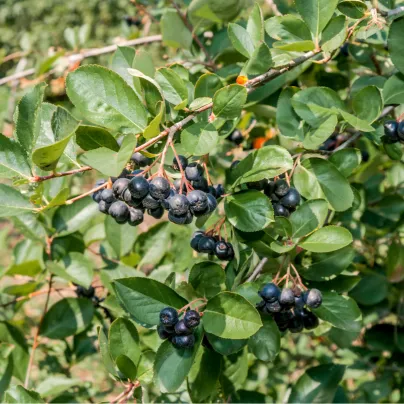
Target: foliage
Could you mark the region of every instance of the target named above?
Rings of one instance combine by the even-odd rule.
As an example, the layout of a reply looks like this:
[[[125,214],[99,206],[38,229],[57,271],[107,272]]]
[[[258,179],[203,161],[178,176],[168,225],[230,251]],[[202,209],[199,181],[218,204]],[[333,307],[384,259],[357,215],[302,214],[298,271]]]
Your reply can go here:
[[[0,135],[0,217],[5,218],[0,237],[12,255],[1,271],[0,322],[0,399],[6,402],[71,402],[96,400],[122,402],[133,397],[148,402],[397,402],[403,401],[404,342],[403,309],[404,256],[403,239],[404,209],[403,122],[404,111],[403,2],[381,0],[377,9],[360,0],[296,0],[296,4],[275,0],[278,7],[241,0],[193,0],[180,3],[144,2],[154,32],[162,32],[162,44],[149,53],[148,44],[138,50],[120,46],[107,66],[82,62],[82,66],[69,69],[60,103],[52,104],[52,95],[44,82],[32,83],[15,107],[12,136]],[[175,316],[195,310],[201,317],[199,325],[188,326],[185,320],[166,322],[167,306]],[[296,317],[305,304],[304,315],[314,322],[304,326],[279,318],[289,310]],[[116,16],[107,7],[123,7],[120,1],[101,6],[111,22]],[[182,321],[190,330],[185,339],[173,337]],[[90,1],[82,5],[95,20],[98,5]],[[71,15],[67,12],[59,28],[71,28]],[[92,383],[84,382],[81,372],[92,372]],[[285,290],[293,287],[291,304]],[[283,291],[270,287],[283,284]]]

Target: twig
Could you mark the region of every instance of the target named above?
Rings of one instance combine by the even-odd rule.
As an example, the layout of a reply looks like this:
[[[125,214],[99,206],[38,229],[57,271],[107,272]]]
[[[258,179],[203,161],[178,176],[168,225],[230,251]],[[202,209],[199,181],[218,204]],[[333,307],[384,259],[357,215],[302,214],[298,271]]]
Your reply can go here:
[[[210,55],[205,46],[200,40],[198,36],[195,33],[193,27],[188,20],[185,14],[183,14],[181,10],[174,0],[170,0],[173,6],[182,20],[187,29],[189,30],[191,34],[193,39],[204,53],[206,57],[209,62],[209,66],[216,70],[215,67],[214,63],[211,58]]]
[[[156,42],[160,42],[162,38],[161,34],[152,36],[125,41],[120,42],[120,43],[100,48],[96,48],[84,50],[78,53],[66,56],[68,63],[72,64],[76,62],[81,61],[86,58],[91,57],[98,56],[116,51],[119,46],[133,46],[151,43]],[[12,81],[17,80],[32,75],[36,73],[35,67],[30,69],[26,70],[0,79],[0,86]]]
[[[49,293],[48,292],[48,290],[38,290],[40,291],[33,292],[25,296],[20,296],[6,303],[0,305],[1,308],[3,308],[21,301],[28,300],[34,297]],[[50,293],[54,292],[58,292],[68,290],[70,289],[62,288],[57,288],[59,289],[52,288]]]
[[[404,13],[404,6],[400,6],[396,8],[388,11],[378,10],[379,14],[383,16],[388,18],[392,18],[403,13]]]
[[[279,10],[277,6],[274,2],[273,0],[266,0],[267,5],[269,6],[275,16],[282,16],[282,14]]]
[[[29,387],[29,381],[35,354],[35,352],[39,344],[38,340],[42,324],[43,324],[44,318],[48,308],[52,286],[53,278],[53,274],[51,274],[49,280],[48,284],[48,288],[46,300],[42,315],[39,322],[34,338],[34,340],[29,360],[26,376],[24,384],[24,387],[27,388]]]
[[[265,265],[268,261],[268,258],[265,257],[261,259],[261,260],[256,267],[251,275],[247,280],[246,282],[251,282],[255,280],[262,271]]]
[[[66,205],[69,205],[73,203],[78,200],[83,198],[94,193],[95,192],[99,191],[108,186],[108,182],[105,182],[105,183],[97,187],[92,189],[89,191],[84,193],[65,202]]]

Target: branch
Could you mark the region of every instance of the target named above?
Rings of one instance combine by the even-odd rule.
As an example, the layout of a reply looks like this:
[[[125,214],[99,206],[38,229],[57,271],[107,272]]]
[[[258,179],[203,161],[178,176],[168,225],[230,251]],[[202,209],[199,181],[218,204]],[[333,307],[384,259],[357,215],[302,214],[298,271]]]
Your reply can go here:
[[[120,43],[100,48],[96,48],[85,50],[75,54],[67,55],[66,57],[70,65],[76,62],[81,61],[86,58],[91,57],[97,56],[110,53],[116,51],[119,46],[133,46],[151,43],[154,42],[159,42],[163,39],[161,35],[156,35],[147,37],[135,39],[127,41],[120,42]],[[0,86],[12,81],[16,80],[32,75],[36,73],[36,68],[32,68],[0,79]]]
[[[250,277],[248,278],[246,282],[251,282],[255,280],[262,271],[265,265],[268,261],[268,258],[265,257],[261,259],[261,260],[254,270]]]
[[[404,6],[400,6],[396,8],[388,11],[378,10],[379,14],[383,16],[383,17],[392,18],[393,18],[400,15],[400,14],[404,13]]]
[[[282,16],[282,14],[279,10],[277,6],[274,2],[274,0],[266,0],[267,5],[269,6],[275,16]]]

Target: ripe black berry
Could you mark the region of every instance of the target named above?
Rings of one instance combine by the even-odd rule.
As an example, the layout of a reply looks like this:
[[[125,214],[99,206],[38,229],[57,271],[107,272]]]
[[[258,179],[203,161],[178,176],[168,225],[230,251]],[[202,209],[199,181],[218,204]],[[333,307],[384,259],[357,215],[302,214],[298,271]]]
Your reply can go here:
[[[146,209],[156,209],[161,206],[160,203],[160,201],[152,197],[151,194],[148,194],[142,201],[142,206]]]
[[[276,216],[289,217],[290,215],[290,214],[289,210],[282,205],[283,204],[277,203],[273,205],[274,211],[274,215]]]
[[[122,197],[125,191],[127,190],[130,180],[126,178],[118,178],[114,183],[112,189],[114,194],[116,198]]]
[[[200,316],[198,312],[194,310],[190,310],[186,312],[184,316],[184,322],[187,327],[192,329],[198,326],[200,322]]]
[[[182,184],[182,193],[186,194],[187,190],[185,183],[180,179],[176,179],[173,184],[177,192],[179,193],[181,188],[181,182]]]
[[[227,261],[230,261],[234,259],[235,255],[233,247],[231,244],[232,243],[227,243],[228,247],[228,254]]]
[[[204,233],[202,232],[196,232],[192,237],[190,244],[192,249],[193,249],[198,252],[199,252],[198,248],[198,244],[201,238],[204,237]]]
[[[190,204],[186,196],[182,194],[177,194],[171,197],[170,196],[169,205],[170,209],[174,215],[180,215],[178,216],[184,215],[188,212]]]
[[[114,195],[112,189],[104,189],[101,194],[101,200],[107,202],[105,203],[112,204],[116,200]]]
[[[220,260],[225,260],[227,259],[229,250],[228,247],[227,243],[225,241],[221,240],[216,242],[214,251],[217,258],[222,259]]]
[[[178,335],[188,335],[192,334],[192,330],[189,328],[187,326],[184,321],[185,320],[179,320],[175,326],[175,333]]]
[[[253,189],[261,191],[262,190],[267,186],[268,182],[268,180],[266,179],[262,179],[262,180],[251,182],[249,182],[246,184],[249,189]]]
[[[208,204],[208,213],[211,213],[216,209],[217,205],[217,201],[214,195],[210,194],[207,194]]]
[[[311,330],[315,328],[319,325],[319,321],[317,316],[313,313],[307,310],[308,309],[303,309],[302,314],[304,328],[308,330]]]
[[[150,184],[150,189],[149,191],[151,196],[152,196],[156,199],[160,200],[164,199],[168,197],[170,193],[170,185],[168,181],[168,180],[163,177],[155,177]]]
[[[198,251],[202,253],[213,253],[215,249],[216,242],[214,238],[209,236],[205,236],[201,238],[198,243]]]
[[[131,194],[134,199],[141,199],[145,197],[148,194],[149,190],[149,184],[147,180],[143,177],[139,176],[140,177],[133,177],[128,185],[128,188]]]
[[[385,136],[383,137],[386,144],[387,143],[395,143],[399,141],[398,130],[398,126],[399,126],[397,122],[393,120],[389,120],[384,123],[384,130]]]
[[[288,193],[283,197],[281,198],[280,202],[284,207],[289,208],[295,208],[300,202],[300,195],[298,191],[294,188],[290,188]]]
[[[218,184],[218,186],[217,184],[215,188],[216,194],[216,198],[220,198],[221,197],[225,194],[225,190],[222,184]]]
[[[317,289],[311,289],[305,293],[303,297],[303,298],[305,302],[309,308],[317,308],[321,306],[322,302],[322,296],[321,292]]]
[[[178,155],[178,160],[177,159],[175,156],[173,160],[172,166],[175,171],[180,171],[180,166],[184,171],[188,164],[188,160],[185,156],[181,155]],[[179,159],[180,165],[178,163],[178,162]]]
[[[131,157],[131,161],[133,161],[136,165],[140,167],[144,167],[149,165],[152,163],[152,159],[145,156],[139,152],[135,152]]]
[[[101,200],[98,205],[98,208],[101,213],[108,214],[108,211],[111,205],[106,202],[102,200]]]
[[[175,215],[170,211],[168,213],[168,219],[172,222],[179,225],[189,224],[192,223],[193,218],[191,213],[189,212],[188,212],[184,215],[179,216]]]
[[[299,309],[302,309],[304,307],[305,303],[303,298],[303,294],[299,295],[301,296],[295,296],[295,307]]]
[[[154,209],[148,209],[148,211],[147,211],[149,215],[156,219],[160,219],[164,214],[164,208],[161,206],[158,207]]]
[[[267,283],[258,294],[266,301],[271,303],[272,302],[276,301],[279,297],[281,292],[277,285],[273,283]]]
[[[162,324],[161,324],[157,327],[157,331],[159,336],[162,340],[165,340],[171,338],[173,334],[172,332],[167,331],[166,327]]]
[[[274,192],[278,197],[282,197],[286,195],[287,194],[289,190],[289,186],[286,180],[279,180],[275,182],[275,188]]]
[[[130,207],[129,210],[129,215],[128,224],[132,226],[136,226],[143,222],[144,216],[142,210]]]
[[[302,316],[295,313],[295,314],[291,319],[289,322],[288,327],[289,330],[293,333],[297,333],[302,331],[304,327],[303,319]]]
[[[281,311],[282,307],[279,301],[278,300],[274,300],[276,301],[270,303],[266,303],[265,308],[268,313],[277,313]]]
[[[400,121],[402,122],[399,122],[398,126],[397,133],[398,136],[401,141],[404,141],[404,121]]]
[[[129,216],[129,209],[127,205],[123,202],[121,201],[117,201],[112,204],[109,209],[108,212],[117,222],[118,223],[124,223],[128,220]]]
[[[274,194],[275,188],[275,182],[273,181],[268,181],[264,189],[265,196],[266,195],[271,198],[271,195]]]
[[[189,335],[177,335],[172,338],[172,342],[175,348],[191,348],[194,346],[195,342],[195,338],[193,334]]]
[[[160,322],[165,326],[175,326],[175,325],[178,321],[178,314],[176,309],[169,307],[167,307],[160,311]]]
[[[284,307],[286,308],[290,308],[294,306],[295,302],[295,298],[294,294],[292,290],[288,288],[284,288],[281,292],[279,299],[280,304]]]
[[[194,189],[199,190],[206,192],[210,191],[209,190],[208,181],[202,176],[198,178],[198,179],[191,182]]]
[[[208,207],[208,199],[206,194],[202,191],[199,190],[195,190],[190,192],[187,196],[192,211],[195,212],[201,212],[205,211]]]
[[[196,163],[189,163],[185,170],[185,174],[186,178],[190,181],[193,181],[198,179],[202,176],[203,170],[202,166]]]
[[[242,134],[240,130],[236,129],[226,138],[230,141],[237,145],[239,145],[242,143],[244,139]]]

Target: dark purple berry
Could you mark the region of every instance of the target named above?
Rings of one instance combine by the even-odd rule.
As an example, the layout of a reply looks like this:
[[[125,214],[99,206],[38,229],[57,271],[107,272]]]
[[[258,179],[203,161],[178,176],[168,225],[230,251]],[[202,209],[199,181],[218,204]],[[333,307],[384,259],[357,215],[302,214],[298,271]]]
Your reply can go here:
[[[163,309],[162,309],[160,313],[160,323],[164,325],[165,326],[175,326],[175,325],[178,321],[178,315],[177,310],[171,307],[167,307]]]

